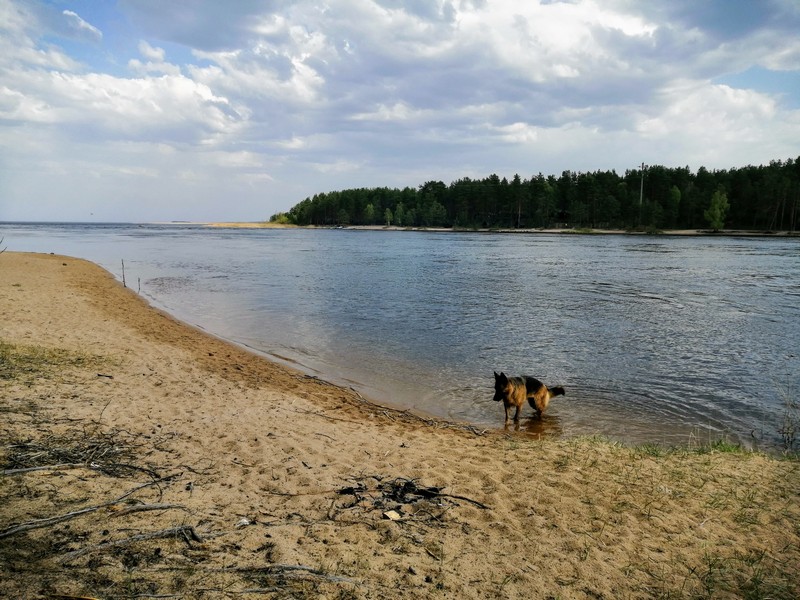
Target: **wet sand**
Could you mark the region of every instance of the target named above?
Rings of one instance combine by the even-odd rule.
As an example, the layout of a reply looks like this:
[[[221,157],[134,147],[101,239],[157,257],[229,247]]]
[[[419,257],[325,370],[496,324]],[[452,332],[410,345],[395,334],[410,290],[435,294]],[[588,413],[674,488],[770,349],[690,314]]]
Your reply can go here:
[[[68,257],[5,252],[0,255],[0,492],[0,597],[29,598],[61,596],[219,598],[309,597],[346,598],[503,598],[799,597],[800,586],[800,461],[726,448],[630,448],[597,439],[566,439],[503,431],[500,405],[497,430],[482,431],[377,405],[352,392],[278,365],[184,324],[155,309],[96,265]]]

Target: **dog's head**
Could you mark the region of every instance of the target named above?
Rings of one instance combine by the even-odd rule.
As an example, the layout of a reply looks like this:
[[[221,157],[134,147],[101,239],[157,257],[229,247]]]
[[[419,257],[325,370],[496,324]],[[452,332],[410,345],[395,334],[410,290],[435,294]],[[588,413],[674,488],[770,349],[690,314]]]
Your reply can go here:
[[[509,379],[502,371],[500,374],[494,371],[495,383],[495,394],[493,400],[496,401],[501,401],[507,398],[510,390]]]

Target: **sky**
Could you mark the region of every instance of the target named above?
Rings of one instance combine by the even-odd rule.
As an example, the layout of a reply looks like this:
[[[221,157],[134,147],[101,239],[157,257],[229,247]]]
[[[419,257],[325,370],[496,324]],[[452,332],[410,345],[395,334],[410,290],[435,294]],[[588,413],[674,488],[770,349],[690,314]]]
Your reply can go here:
[[[677,167],[728,169],[800,156],[800,0],[671,0],[665,3],[630,0],[234,0],[0,0],[0,221],[260,221],[317,193],[356,187],[415,187],[433,179],[449,183],[462,177],[560,175],[563,171],[630,170],[643,163]]]

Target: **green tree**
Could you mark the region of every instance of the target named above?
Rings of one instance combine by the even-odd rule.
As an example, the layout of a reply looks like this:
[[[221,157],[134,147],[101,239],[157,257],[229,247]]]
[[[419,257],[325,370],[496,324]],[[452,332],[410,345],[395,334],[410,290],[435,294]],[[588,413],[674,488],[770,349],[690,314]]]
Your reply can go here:
[[[284,225],[291,223],[291,219],[289,214],[282,212],[274,214],[270,217],[269,222]]]
[[[365,224],[370,225],[374,223],[375,217],[375,209],[373,203],[368,203],[364,209],[364,218]]]
[[[350,219],[349,214],[344,208],[340,208],[337,213],[337,220],[339,225],[347,225],[350,223]]]
[[[556,214],[556,191],[552,184],[549,182],[540,174],[537,180],[537,191],[534,193],[537,201],[537,209],[536,220],[540,227],[549,227]]]
[[[673,185],[670,189],[669,194],[669,199],[666,214],[667,226],[671,227],[675,227],[677,224],[680,211],[681,193],[677,186]]]
[[[386,223],[387,226],[390,226],[393,219],[393,215],[391,209],[387,207],[384,212],[384,219]]]
[[[428,214],[426,220],[430,226],[434,226],[434,227],[447,225],[447,215],[446,208],[438,201],[434,200],[428,208]]]
[[[722,188],[718,188],[714,193],[711,198],[710,204],[708,209],[704,211],[704,215],[710,226],[714,231],[720,231],[724,226],[725,219],[729,206],[727,195]]]
[[[288,221],[300,225],[328,225],[344,222],[341,211],[346,211],[349,224],[382,223],[388,207],[392,214],[389,224],[402,226],[437,225],[469,227],[547,226],[551,224],[630,227],[641,225],[658,228],[723,226],[733,228],[797,229],[800,222],[800,160],[794,159],[772,161],[766,165],[710,171],[702,166],[693,174],[689,167],[671,168],[659,166],[650,167],[644,180],[643,200],[640,205],[641,170],[628,170],[622,177],[614,171],[586,173],[564,171],[561,177],[538,175],[526,181],[516,174],[511,182],[495,174],[482,179],[462,178],[446,186],[442,181],[430,181],[416,188],[361,188],[319,193],[302,201],[288,211]]]

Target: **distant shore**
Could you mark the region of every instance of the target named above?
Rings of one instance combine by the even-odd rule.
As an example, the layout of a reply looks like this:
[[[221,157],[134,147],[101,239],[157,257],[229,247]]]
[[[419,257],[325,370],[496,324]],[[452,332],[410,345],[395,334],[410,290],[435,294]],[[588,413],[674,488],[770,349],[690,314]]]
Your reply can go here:
[[[340,229],[372,231],[417,231],[461,233],[548,234],[581,235],[640,235],[691,236],[781,237],[800,237],[800,231],[732,230],[728,229],[716,231],[704,229],[673,229],[655,231],[590,228],[474,228],[410,227],[367,225],[321,226],[314,225],[301,226],[268,222],[199,222],[197,223],[180,223],[218,228],[259,229]]]

